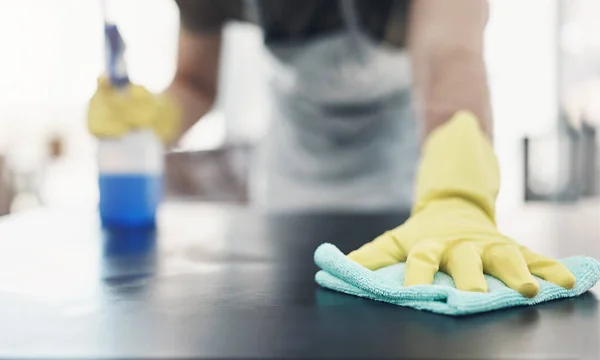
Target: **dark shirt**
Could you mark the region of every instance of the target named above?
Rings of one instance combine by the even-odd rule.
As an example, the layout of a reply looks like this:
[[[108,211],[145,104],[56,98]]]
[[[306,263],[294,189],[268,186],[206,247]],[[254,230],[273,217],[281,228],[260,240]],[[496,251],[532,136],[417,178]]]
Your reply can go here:
[[[270,44],[308,41],[316,37],[345,30],[347,25],[340,0],[175,0],[179,7],[182,27],[192,32],[215,32],[220,30],[226,22],[234,20],[251,22],[260,26],[263,31],[265,43]],[[356,13],[360,30],[378,42],[383,42],[396,47],[404,47],[406,40],[406,26],[410,0],[350,0]]]

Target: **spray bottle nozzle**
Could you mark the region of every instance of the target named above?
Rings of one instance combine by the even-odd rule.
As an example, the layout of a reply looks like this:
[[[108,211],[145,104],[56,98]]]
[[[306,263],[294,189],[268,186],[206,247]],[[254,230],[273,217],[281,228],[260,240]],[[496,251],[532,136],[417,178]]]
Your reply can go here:
[[[126,65],[124,57],[125,45],[116,25],[111,23],[105,23],[104,32],[105,32],[106,52],[106,67],[111,84],[117,87],[125,87],[129,82]]]

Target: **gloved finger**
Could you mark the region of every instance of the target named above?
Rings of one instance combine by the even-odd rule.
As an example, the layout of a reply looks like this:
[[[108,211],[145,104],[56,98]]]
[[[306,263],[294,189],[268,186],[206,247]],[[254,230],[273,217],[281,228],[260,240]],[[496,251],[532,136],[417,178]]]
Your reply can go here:
[[[431,242],[425,241],[415,246],[410,252],[406,260],[404,286],[432,284],[435,275],[439,269],[440,264],[444,250],[444,246],[438,242]]]
[[[123,106],[124,112],[127,115],[122,118],[123,121],[128,123],[132,128],[150,128],[159,120],[156,118],[160,118],[160,114],[157,110],[155,103],[151,102],[136,101],[132,101],[129,105]]]
[[[91,99],[87,113],[87,128],[90,133],[98,137],[118,137],[123,135],[129,131],[130,127],[125,123],[118,120],[113,111],[115,105],[112,101],[108,101],[102,96],[95,96]]]
[[[111,83],[109,78],[105,75],[102,75],[97,78],[97,91],[111,91],[114,89]]]
[[[456,286],[459,290],[479,292],[487,292],[488,287],[484,276],[481,256],[472,242],[462,242],[448,250],[444,256],[444,260],[442,263],[442,270],[451,275],[454,280]]]
[[[483,256],[483,264],[484,272],[501,280],[509,287],[517,291],[526,297],[535,297],[539,291],[539,285],[537,281],[530,273],[526,262],[517,246],[510,244],[503,245],[494,245],[485,250]]]
[[[374,240],[353,251],[347,255],[350,259],[367,268],[367,269],[374,270],[397,263],[402,262],[406,260],[406,252],[399,245],[391,231],[388,231],[379,236]]]
[[[567,289],[572,289],[576,282],[575,276],[568,269],[568,268],[558,261],[553,259],[536,253],[524,247],[521,247],[521,252],[528,266],[530,272],[534,275]]]
[[[87,125],[88,131],[92,134],[97,137],[118,137],[122,136],[127,133],[130,129],[127,124],[119,122],[113,121],[104,121],[100,118],[96,116],[90,116]]]
[[[144,101],[148,101],[148,99],[152,97],[152,93],[151,93],[144,87],[139,85],[135,85],[131,84],[133,85],[129,85],[128,91],[131,97],[139,99],[143,99]]]

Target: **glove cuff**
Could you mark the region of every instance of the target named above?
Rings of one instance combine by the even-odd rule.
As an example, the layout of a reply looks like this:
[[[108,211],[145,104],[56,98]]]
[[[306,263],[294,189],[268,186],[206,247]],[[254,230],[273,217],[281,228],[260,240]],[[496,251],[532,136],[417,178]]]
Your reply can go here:
[[[490,142],[481,129],[478,121],[474,114],[466,111],[459,111],[449,121],[439,127],[431,133],[424,144],[421,162],[417,173],[416,190],[416,200],[412,213],[417,213],[425,207],[432,201],[456,197],[462,198],[475,204],[485,211],[493,221],[495,216],[495,202],[500,186],[498,162]]]

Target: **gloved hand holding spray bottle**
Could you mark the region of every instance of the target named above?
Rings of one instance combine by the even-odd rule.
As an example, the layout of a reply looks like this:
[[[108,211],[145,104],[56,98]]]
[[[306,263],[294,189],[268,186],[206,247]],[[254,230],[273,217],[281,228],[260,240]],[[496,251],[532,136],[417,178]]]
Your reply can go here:
[[[108,21],[104,10],[104,26],[106,49],[106,67],[107,77],[101,77],[98,82],[98,89],[90,101],[88,112],[88,128],[99,140],[97,156],[99,175],[99,191],[100,195],[99,210],[103,226],[114,227],[155,227],[156,215],[162,196],[164,163],[164,144],[175,136],[177,130],[178,108],[167,96],[150,94],[144,87],[131,84],[128,76],[124,56],[125,47],[116,25]]]

